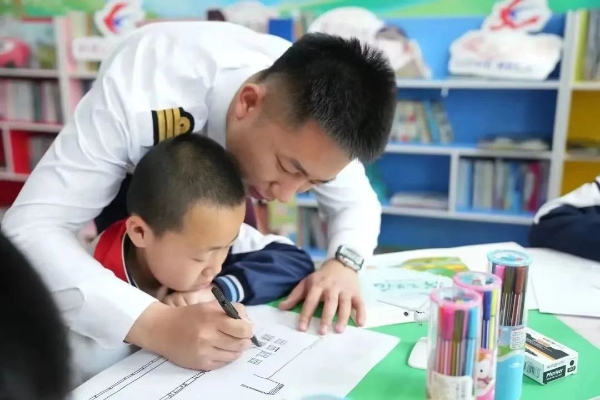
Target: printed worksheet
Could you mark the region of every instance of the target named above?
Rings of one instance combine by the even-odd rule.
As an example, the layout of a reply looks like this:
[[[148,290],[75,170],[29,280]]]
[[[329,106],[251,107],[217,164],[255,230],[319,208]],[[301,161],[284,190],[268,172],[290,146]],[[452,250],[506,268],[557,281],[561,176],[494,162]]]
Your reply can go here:
[[[256,326],[255,333],[262,347],[252,347],[237,361],[223,368],[211,371],[196,371],[179,368],[162,357],[146,351],[140,351],[91,379],[73,392],[73,400],[151,400],[236,399],[296,399],[317,394],[325,394],[342,397],[346,396],[370,370],[396,346],[400,339],[394,337],[349,326],[345,334],[316,335],[317,320],[313,320],[309,333],[300,332],[295,329],[298,314],[284,312],[268,306],[248,307],[248,312]]]

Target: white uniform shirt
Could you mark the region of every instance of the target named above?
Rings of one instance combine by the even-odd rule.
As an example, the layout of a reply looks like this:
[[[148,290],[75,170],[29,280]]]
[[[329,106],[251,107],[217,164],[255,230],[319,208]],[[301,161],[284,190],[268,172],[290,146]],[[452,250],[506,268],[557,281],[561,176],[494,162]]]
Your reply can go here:
[[[125,175],[157,140],[186,132],[205,133],[225,146],[225,123],[228,106],[242,83],[255,73],[270,66],[291,44],[278,37],[256,33],[240,26],[222,22],[165,22],[150,24],[130,34],[103,63],[96,81],[77,106],[73,120],[66,125],[31,175],[13,206],[5,215],[2,227],[8,235],[26,254],[40,272],[53,293],[71,329],[104,345],[120,345],[136,319],[155,299],[120,280],[97,264],[77,241],[74,233],[98,215],[115,196]],[[340,243],[348,245],[368,256],[374,250],[379,232],[381,207],[360,163],[354,162],[344,169],[334,181],[315,189],[320,210],[328,220],[328,255],[332,257]]]

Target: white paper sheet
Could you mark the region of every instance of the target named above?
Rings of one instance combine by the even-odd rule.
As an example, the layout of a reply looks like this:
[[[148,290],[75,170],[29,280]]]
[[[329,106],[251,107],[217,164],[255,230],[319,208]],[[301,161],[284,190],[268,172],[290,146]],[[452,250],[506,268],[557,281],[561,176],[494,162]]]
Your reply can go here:
[[[309,332],[303,333],[296,330],[298,315],[266,306],[248,307],[248,312],[255,324],[255,334],[264,345],[250,349],[236,362],[217,370],[206,372],[183,369],[150,352],[140,351],[91,379],[73,392],[73,400],[144,400],[241,399],[297,399],[316,394],[325,394],[341,397],[346,396],[367,373],[397,345],[398,338],[349,326],[343,334],[317,335],[318,320],[313,320]]]
[[[533,259],[533,279],[540,311],[546,313],[592,317],[600,317],[600,263],[547,249],[527,249]]]
[[[450,248],[427,249],[384,254],[375,256],[367,263],[380,269],[398,265],[410,259],[430,257],[458,257],[471,271],[489,272],[488,268],[487,253],[498,249],[510,249],[528,252],[529,249],[525,249],[514,242],[498,243]],[[415,321],[414,314],[396,306],[381,302],[378,293],[372,287],[369,271],[365,269],[361,274],[361,286],[366,309],[366,322],[365,327],[374,327]],[[526,299],[527,309],[538,309],[533,279],[530,279]],[[534,275],[535,258],[534,256],[530,274]],[[353,313],[352,318],[356,319]]]

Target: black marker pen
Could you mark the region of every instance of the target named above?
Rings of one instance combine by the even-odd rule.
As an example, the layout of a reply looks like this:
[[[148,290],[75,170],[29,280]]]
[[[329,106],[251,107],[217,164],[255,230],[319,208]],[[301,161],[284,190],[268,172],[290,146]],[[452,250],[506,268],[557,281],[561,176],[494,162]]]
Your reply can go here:
[[[237,311],[233,305],[228,301],[220,290],[216,286],[211,289],[213,294],[225,312],[228,316],[234,319],[241,319]],[[254,335],[251,340],[254,345],[258,347],[262,347],[260,343]]]

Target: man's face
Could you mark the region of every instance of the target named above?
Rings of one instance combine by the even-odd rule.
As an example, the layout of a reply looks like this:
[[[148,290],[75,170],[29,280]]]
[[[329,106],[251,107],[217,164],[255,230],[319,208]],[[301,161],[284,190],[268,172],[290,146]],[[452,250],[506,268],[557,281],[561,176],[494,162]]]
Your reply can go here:
[[[315,185],[323,184],[334,179],[341,170],[351,161],[333,140],[329,138],[316,122],[311,121],[295,129],[288,128],[281,118],[268,118],[263,110],[265,89],[260,85],[246,85],[236,96],[230,110],[227,129],[227,149],[235,155],[239,162],[249,195],[257,199],[288,201],[298,193],[307,191]]]

